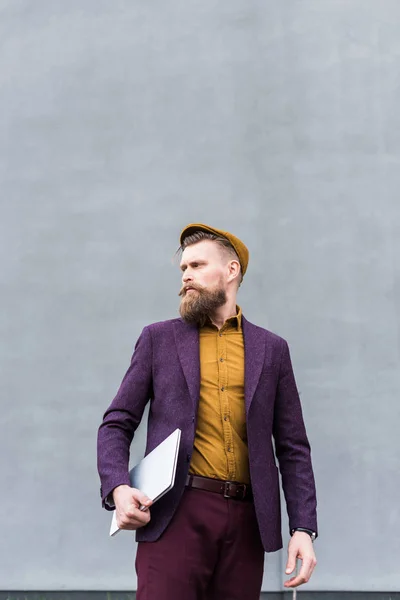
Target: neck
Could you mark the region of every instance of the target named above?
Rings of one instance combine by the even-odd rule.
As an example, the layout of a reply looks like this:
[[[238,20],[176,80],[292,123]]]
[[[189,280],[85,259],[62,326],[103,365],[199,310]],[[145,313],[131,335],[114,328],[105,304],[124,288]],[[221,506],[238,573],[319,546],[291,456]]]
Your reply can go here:
[[[237,312],[236,307],[236,296],[235,298],[230,299],[222,306],[213,313],[210,317],[213,324],[219,329],[221,329],[227,319],[236,316]]]

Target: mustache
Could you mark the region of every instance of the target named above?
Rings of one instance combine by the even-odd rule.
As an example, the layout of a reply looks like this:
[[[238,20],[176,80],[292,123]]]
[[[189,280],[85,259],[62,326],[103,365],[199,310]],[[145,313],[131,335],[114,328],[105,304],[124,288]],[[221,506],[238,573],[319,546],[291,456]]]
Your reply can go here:
[[[179,291],[178,296],[179,296],[183,297],[186,293],[188,289],[193,289],[201,293],[202,292],[204,288],[201,286],[194,284],[189,284],[191,285],[186,285],[182,286],[181,290]]]

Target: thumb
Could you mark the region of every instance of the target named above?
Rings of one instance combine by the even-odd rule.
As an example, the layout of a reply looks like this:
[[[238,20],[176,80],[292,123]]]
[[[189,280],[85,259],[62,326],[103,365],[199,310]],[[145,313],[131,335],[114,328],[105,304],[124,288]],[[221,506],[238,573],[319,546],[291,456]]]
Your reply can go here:
[[[151,505],[152,501],[144,493],[139,490],[135,488],[132,488],[132,496],[140,505],[149,506]]]
[[[288,554],[288,558],[286,568],[286,574],[291,574],[294,570],[296,566],[296,555],[294,551],[289,551]]]

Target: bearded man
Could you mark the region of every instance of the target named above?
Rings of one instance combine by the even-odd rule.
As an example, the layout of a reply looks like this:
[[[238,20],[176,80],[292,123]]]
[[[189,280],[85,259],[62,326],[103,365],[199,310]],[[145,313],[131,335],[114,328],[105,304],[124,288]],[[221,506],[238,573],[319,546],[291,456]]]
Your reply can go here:
[[[118,527],[137,531],[137,600],[259,600],[265,552],[277,551],[282,547],[279,479],[275,456],[278,460],[289,519],[290,537],[286,574],[294,573],[297,558],[302,560],[300,572],[285,583],[286,588],[296,587],[309,580],[316,563],[313,542],[317,535],[316,494],[310,451],[287,343],[280,336],[248,322],[236,302],[236,294],[248,267],[249,253],[244,243],[231,233],[202,224],[190,224],[182,232],[180,238],[182,280],[180,318],[153,324],[144,328],[137,342],[130,366],[115,398],[106,412],[98,434],[98,461],[103,507],[116,509]],[[178,427],[182,430],[175,486],[153,506],[140,490],[130,487],[128,467],[130,442],[150,400],[146,455]]]

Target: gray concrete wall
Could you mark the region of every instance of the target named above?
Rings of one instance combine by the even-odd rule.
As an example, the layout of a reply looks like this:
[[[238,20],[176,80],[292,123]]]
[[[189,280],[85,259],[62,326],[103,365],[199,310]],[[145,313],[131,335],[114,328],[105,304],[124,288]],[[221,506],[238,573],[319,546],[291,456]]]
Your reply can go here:
[[[308,590],[399,590],[399,401],[400,111],[400,4],[394,0],[181,1],[136,3],[123,0],[50,1],[2,0],[0,4],[0,165],[1,213],[0,234],[1,496],[0,590],[135,590],[133,538],[127,533],[108,539],[109,516],[100,507],[95,451],[96,429],[128,365],[135,340],[144,324],[177,315],[179,272],[172,260],[181,227],[197,219],[232,230],[249,244],[252,261],[239,299],[247,318],[289,339],[312,449],[318,490],[320,537],[316,545],[319,563]],[[264,590],[282,589],[284,552],[267,557]],[[143,453],[144,428],[134,441],[133,462]]]

